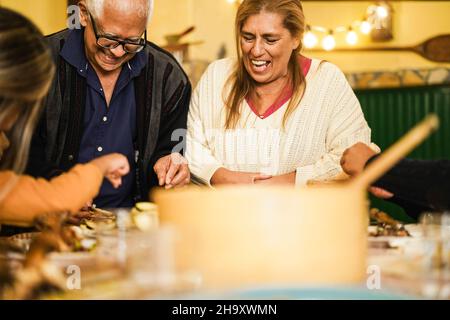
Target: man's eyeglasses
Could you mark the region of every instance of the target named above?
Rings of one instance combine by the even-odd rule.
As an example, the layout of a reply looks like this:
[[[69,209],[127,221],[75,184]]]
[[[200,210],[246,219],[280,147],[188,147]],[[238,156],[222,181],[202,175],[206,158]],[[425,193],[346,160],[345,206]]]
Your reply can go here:
[[[145,30],[144,35],[144,39],[140,39],[136,41],[128,40],[121,40],[109,37],[108,36],[99,34],[95,21],[92,15],[89,12],[89,16],[92,23],[94,33],[97,41],[97,45],[103,48],[108,49],[114,49],[121,45],[122,45],[124,51],[130,54],[138,53],[144,49],[146,45],[147,41],[147,30]]]

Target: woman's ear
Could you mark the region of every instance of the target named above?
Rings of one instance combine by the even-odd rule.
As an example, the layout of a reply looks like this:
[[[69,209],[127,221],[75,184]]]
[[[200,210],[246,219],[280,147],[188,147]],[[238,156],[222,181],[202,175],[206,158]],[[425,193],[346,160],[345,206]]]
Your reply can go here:
[[[80,24],[84,27],[86,27],[88,22],[89,16],[86,4],[87,3],[83,0],[82,0],[78,3],[79,9],[80,7],[79,14]]]

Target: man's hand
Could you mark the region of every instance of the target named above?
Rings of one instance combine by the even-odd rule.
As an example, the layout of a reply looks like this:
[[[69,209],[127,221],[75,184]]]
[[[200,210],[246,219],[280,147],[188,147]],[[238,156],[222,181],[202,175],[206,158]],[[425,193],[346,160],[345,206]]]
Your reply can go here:
[[[190,183],[190,173],[187,160],[179,153],[174,153],[159,159],[156,163],[153,169],[157,175],[160,187],[165,186],[166,189],[170,189],[176,187],[182,187]]]
[[[340,163],[344,172],[351,176],[354,176],[362,172],[368,160],[378,153],[364,143],[356,143],[356,144],[344,151]]]

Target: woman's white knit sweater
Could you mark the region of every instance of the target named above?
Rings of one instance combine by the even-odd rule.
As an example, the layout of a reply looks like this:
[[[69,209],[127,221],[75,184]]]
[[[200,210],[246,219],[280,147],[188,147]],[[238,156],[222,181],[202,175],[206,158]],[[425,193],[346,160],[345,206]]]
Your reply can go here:
[[[343,151],[357,142],[371,143],[371,131],[363,115],[360,104],[342,72],[334,64],[313,59],[306,80],[306,91],[299,105],[289,118],[284,128],[282,124],[288,102],[267,118],[262,119],[252,111],[246,101],[241,107],[241,117],[236,129],[224,130],[226,112],[223,100],[223,89],[235,62],[230,59],[224,59],[212,63],[202,77],[192,97],[188,119],[188,127],[186,155],[191,171],[195,178],[208,185],[215,171],[222,167],[235,171],[261,173],[272,175],[279,175],[296,172],[296,185],[305,185],[308,180],[328,180],[342,173],[340,161]]]

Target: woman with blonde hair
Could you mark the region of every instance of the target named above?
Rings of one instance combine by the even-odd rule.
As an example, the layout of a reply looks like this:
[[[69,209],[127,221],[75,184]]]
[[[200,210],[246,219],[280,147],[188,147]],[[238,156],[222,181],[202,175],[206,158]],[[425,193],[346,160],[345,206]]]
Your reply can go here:
[[[302,4],[299,0],[244,0],[238,9],[235,25],[236,31],[237,59],[224,59],[212,63],[202,77],[192,97],[188,120],[187,155],[194,178],[207,185],[260,183],[271,184],[304,185],[309,180],[331,180],[343,172],[339,163],[343,150],[359,141],[370,144],[370,131],[358,101],[342,72],[333,64],[315,59],[308,59],[300,54],[305,26]]]
[[[84,165],[79,165],[69,172],[49,181],[34,178],[22,175],[27,163],[30,141],[40,113],[42,100],[46,95],[52,80],[54,69],[49,50],[40,31],[26,18],[10,10],[0,8],[0,224],[8,224],[22,226],[31,226],[35,217],[41,214],[68,211],[75,212],[96,195],[105,176],[116,187],[120,186],[122,176],[128,173],[129,167],[127,159],[119,154],[108,155]]]

